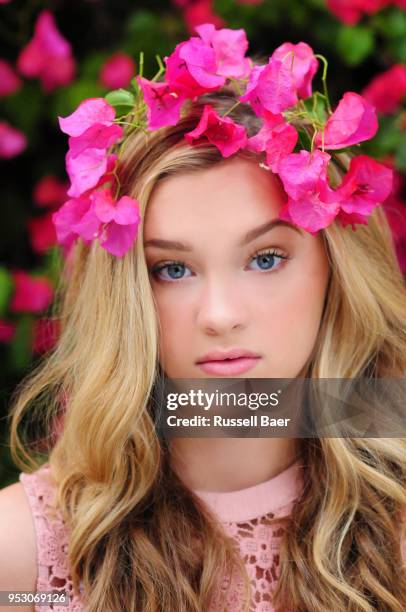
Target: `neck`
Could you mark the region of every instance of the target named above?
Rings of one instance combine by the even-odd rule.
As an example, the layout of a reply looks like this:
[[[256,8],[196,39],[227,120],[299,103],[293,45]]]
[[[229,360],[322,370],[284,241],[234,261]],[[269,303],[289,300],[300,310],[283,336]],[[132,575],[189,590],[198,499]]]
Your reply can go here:
[[[174,438],[169,441],[172,468],[187,487],[194,490],[224,492],[243,489],[263,482],[276,476],[291,465],[299,456],[297,439],[293,438]]]

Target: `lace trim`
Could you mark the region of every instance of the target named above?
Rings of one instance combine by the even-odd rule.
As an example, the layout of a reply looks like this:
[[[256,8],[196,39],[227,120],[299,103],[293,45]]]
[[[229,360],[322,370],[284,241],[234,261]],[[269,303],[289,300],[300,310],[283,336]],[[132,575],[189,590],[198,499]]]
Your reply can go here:
[[[275,609],[272,604],[272,595],[279,577],[280,555],[280,543],[285,531],[282,524],[271,520],[278,516],[290,514],[294,501],[292,501],[271,513],[243,522],[222,522],[223,526],[227,534],[234,539],[249,575],[251,586],[251,596],[249,610],[257,612],[274,612]],[[210,612],[220,611],[221,595],[228,590],[226,598],[226,607],[234,612],[239,612],[244,609],[244,584],[241,578],[233,576],[223,580],[218,593],[211,603]]]
[[[30,505],[36,532],[37,548],[37,566],[38,570],[37,585],[37,591],[52,591],[56,593],[66,592],[70,598],[69,607],[51,604],[45,606],[34,605],[35,612],[47,612],[51,611],[70,612],[83,612],[83,605],[75,593],[67,564],[67,556],[69,532],[54,504],[54,488],[49,478],[50,474],[50,469],[47,464],[31,474],[21,472],[19,478],[25,489]]]

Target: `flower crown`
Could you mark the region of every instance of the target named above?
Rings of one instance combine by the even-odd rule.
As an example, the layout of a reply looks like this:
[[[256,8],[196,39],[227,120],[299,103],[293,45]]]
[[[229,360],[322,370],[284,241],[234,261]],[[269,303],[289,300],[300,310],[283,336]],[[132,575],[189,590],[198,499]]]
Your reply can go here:
[[[204,94],[216,91],[227,84],[235,88],[239,101],[221,116],[210,104],[205,104],[197,127],[183,136],[190,145],[208,142],[217,147],[225,159],[242,149],[265,154],[266,163],[260,166],[279,175],[288,197],[280,212],[280,217],[312,233],[329,226],[337,217],[343,226],[365,224],[373,209],[387,198],[392,188],[392,171],[365,154],[353,156],[340,184],[334,185],[329,171],[330,151],[349,152],[352,146],[372,138],[379,129],[375,108],[358,93],[346,92],[332,112],[326,84],[327,60],[304,42],[283,44],[274,51],[265,65],[256,65],[246,56],[248,42],[244,29],[216,29],[211,23],[195,27],[198,35],[178,44],[171,55],[164,58],[166,68],[158,55],[158,73],[150,80],[143,77],[143,53],[140,54],[140,74],[131,81],[132,91],[121,89],[110,92],[103,98],[84,99],[72,114],[59,120],[61,130],[69,136],[69,150],[66,156],[66,165],[71,184],[67,193],[70,198],[53,216],[58,242],[68,248],[80,236],[87,244],[98,238],[100,246],[115,256],[122,257],[134,243],[141,218],[139,202],[125,195],[119,198],[120,184],[117,170],[128,136],[138,128],[145,133],[178,123],[188,100],[195,101]],[[240,103],[250,104],[262,127],[250,138],[244,127],[227,116]],[[323,62],[323,91],[312,91],[312,80],[319,67],[319,59]]]

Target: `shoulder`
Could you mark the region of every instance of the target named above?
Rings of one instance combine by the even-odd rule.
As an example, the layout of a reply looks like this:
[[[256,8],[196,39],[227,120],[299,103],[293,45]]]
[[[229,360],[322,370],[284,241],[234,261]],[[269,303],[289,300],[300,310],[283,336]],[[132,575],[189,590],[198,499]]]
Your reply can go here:
[[[35,526],[29,501],[22,482],[17,482],[0,490],[0,548],[1,552],[0,559],[0,591],[21,590],[36,591],[37,573],[37,550]],[[20,612],[32,612],[32,606],[19,607]],[[1,609],[15,609],[7,606]]]

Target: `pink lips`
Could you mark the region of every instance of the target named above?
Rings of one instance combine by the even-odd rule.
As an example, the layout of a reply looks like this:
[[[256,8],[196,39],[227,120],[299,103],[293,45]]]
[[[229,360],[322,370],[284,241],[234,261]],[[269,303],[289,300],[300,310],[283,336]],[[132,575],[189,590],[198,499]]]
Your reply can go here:
[[[197,364],[205,373],[210,374],[228,376],[241,374],[249,370],[255,366],[261,357],[248,350],[237,348],[225,351],[215,351],[208,353],[196,362]]]

